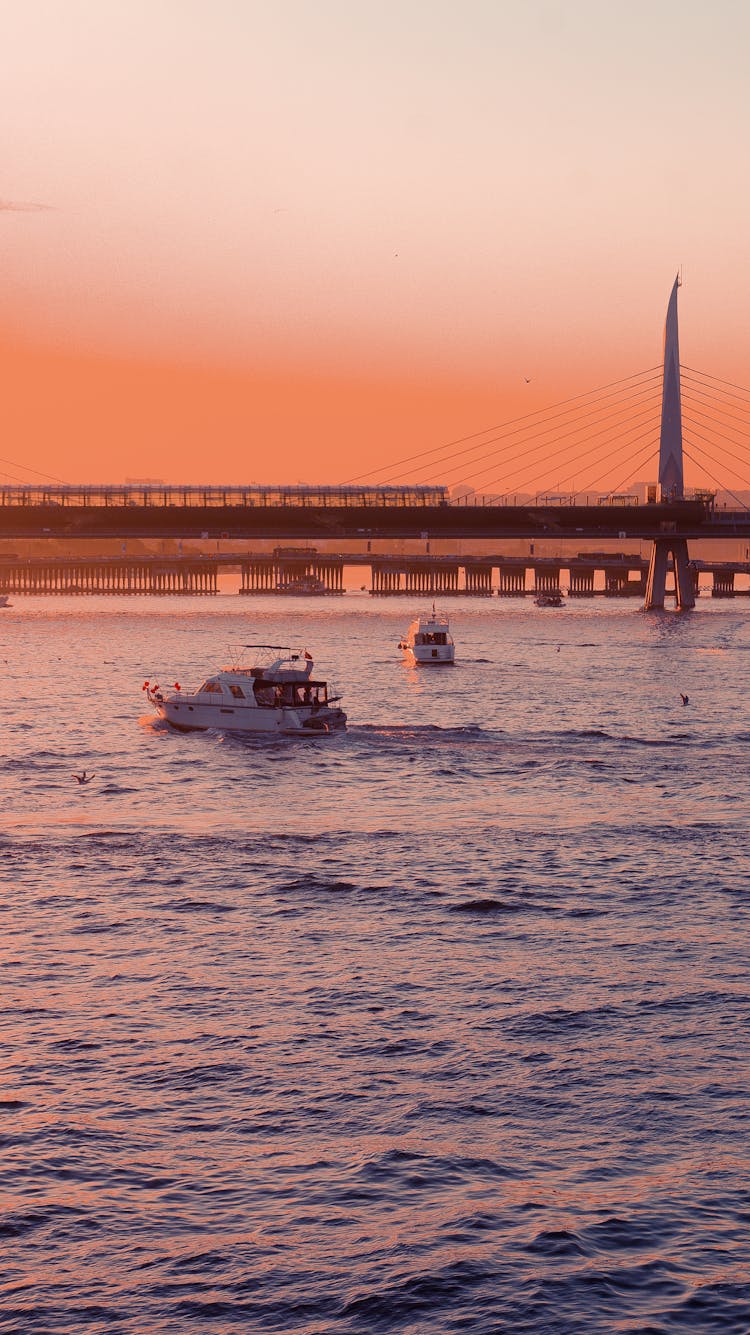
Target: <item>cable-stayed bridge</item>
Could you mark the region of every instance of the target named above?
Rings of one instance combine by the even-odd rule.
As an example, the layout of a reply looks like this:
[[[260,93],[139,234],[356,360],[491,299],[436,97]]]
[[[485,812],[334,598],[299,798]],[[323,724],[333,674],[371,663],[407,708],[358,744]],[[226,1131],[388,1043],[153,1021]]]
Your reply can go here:
[[[687,544],[720,538],[750,538],[750,509],[742,490],[750,488],[750,390],[679,364],[676,279],[668,304],[663,364],[437,448],[408,456],[384,469],[336,486],[172,486],[138,483],[125,486],[72,486],[45,479],[22,483],[15,473],[0,479],[0,538],[113,539],[270,539],[282,543],[312,542],[329,550],[336,542],[388,543],[431,539],[529,540],[533,555],[537,542],[650,541],[652,550],[646,590],[646,606],[663,606],[668,569],[673,570],[677,606],[691,607],[696,584]],[[699,485],[684,487],[684,459]]]

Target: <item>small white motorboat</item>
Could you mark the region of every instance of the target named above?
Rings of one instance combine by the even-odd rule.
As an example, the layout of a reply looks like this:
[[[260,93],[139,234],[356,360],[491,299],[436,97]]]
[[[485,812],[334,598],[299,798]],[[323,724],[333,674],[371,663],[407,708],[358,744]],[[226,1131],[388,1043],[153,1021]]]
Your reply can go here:
[[[455,651],[454,642],[450,632],[448,618],[444,614],[436,612],[434,604],[431,615],[421,615],[411,623],[405,636],[398,644],[410,665],[452,665],[455,660]]]
[[[213,674],[193,693],[183,692],[178,682],[168,689],[147,681],[142,688],[158,714],[177,730],[186,732],[210,729],[264,735],[322,736],[343,729],[346,724],[346,713],[336,704],[340,697],[329,693],[327,681],[312,677],[313,659],[308,651],[292,653],[287,646],[245,645],[234,656],[237,661]],[[256,661],[250,666],[239,662],[242,650],[256,650]]]

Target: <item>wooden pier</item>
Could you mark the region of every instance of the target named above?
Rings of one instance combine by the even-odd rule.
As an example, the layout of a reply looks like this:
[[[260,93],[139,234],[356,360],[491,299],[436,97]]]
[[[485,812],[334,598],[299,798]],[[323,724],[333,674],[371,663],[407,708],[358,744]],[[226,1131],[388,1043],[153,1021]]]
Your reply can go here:
[[[371,558],[371,591],[372,595],[440,596],[465,594],[467,590],[459,585],[459,571],[464,562],[457,558],[424,556],[412,558],[383,557]]]
[[[472,558],[424,556],[407,558],[386,556],[371,558],[371,593],[376,596],[414,596],[418,594],[443,598],[453,596],[492,596],[496,588],[499,597],[523,597],[557,593],[566,585],[569,597],[617,596],[644,596],[648,562],[637,556],[602,554],[580,554],[571,558],[517,557]],[[596,572],[603,572],[603,588],[595,588]]]
[[[197,556],[40,557],[0,556],[0,593],[18,595],[210,596],[218,593],[220,572],[240,572],[240,595],[305,596],[344,595],[344,569],[357,566],[370,576],[369,592],[375,597],[443,598],[458,596],[516,598],[565,592],[570,599],[645,597],[649,563],[637,555],[583,552],[571,557],[507,556],[462,557],[430,555],[325,554],[313,548],[277,548],[270,554],[250,553]],[[750,562],[691,562],[688,568],[697,594],[700,577],[710,576],[712,597],[750,597],[750,588],[737,588],[738,575],[750,585]]]
[[[211,595],[218,591],[218,566],[214,560],[177,557],[173,558],[44,558],[14,559],[0,557],[0,592],[21,595]]]

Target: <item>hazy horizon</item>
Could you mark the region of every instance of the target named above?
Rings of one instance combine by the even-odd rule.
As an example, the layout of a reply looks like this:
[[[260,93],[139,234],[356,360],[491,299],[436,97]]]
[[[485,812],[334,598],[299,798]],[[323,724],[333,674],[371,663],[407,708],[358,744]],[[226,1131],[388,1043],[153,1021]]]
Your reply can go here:
[[[1,468],[8,479],[18,464],[71,482],[156,474],[174,480],[338,481],[421,451],[659,364],[666,301],[678,266],[685,276],[680,313],[683,360],[712,374],[746,384],[746,194],[740,156],[747,104],[744,58],[750,15],[739,3],[631,5],[625,16],[587,0],[568,5],[542,0],[521,7],[476,0],[464,7],[413,0],[391,11],[366,0],[355,9],[337,0],[283,6],[165,0],[160,6],[34,0],[6,16],[0,62],[9,134],[0,197],[5,277],[0,333],[6,431]]]

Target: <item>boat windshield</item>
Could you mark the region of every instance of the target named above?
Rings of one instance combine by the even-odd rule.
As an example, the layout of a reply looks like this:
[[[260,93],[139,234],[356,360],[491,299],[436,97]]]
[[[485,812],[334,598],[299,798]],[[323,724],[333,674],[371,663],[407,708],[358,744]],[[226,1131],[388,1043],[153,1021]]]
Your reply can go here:
[[[273,683],[261,679],[255,681],[253,689],[256,700],[259,705],[270,707],[306,707],[315,709],[327,704],[327,684],[323,682],[295,682]]]
[[[444,645],[450,642],[446,633],[447,632],[440,631],[436,632],[423,632],[417,635],[414,643],[428,645]]]

